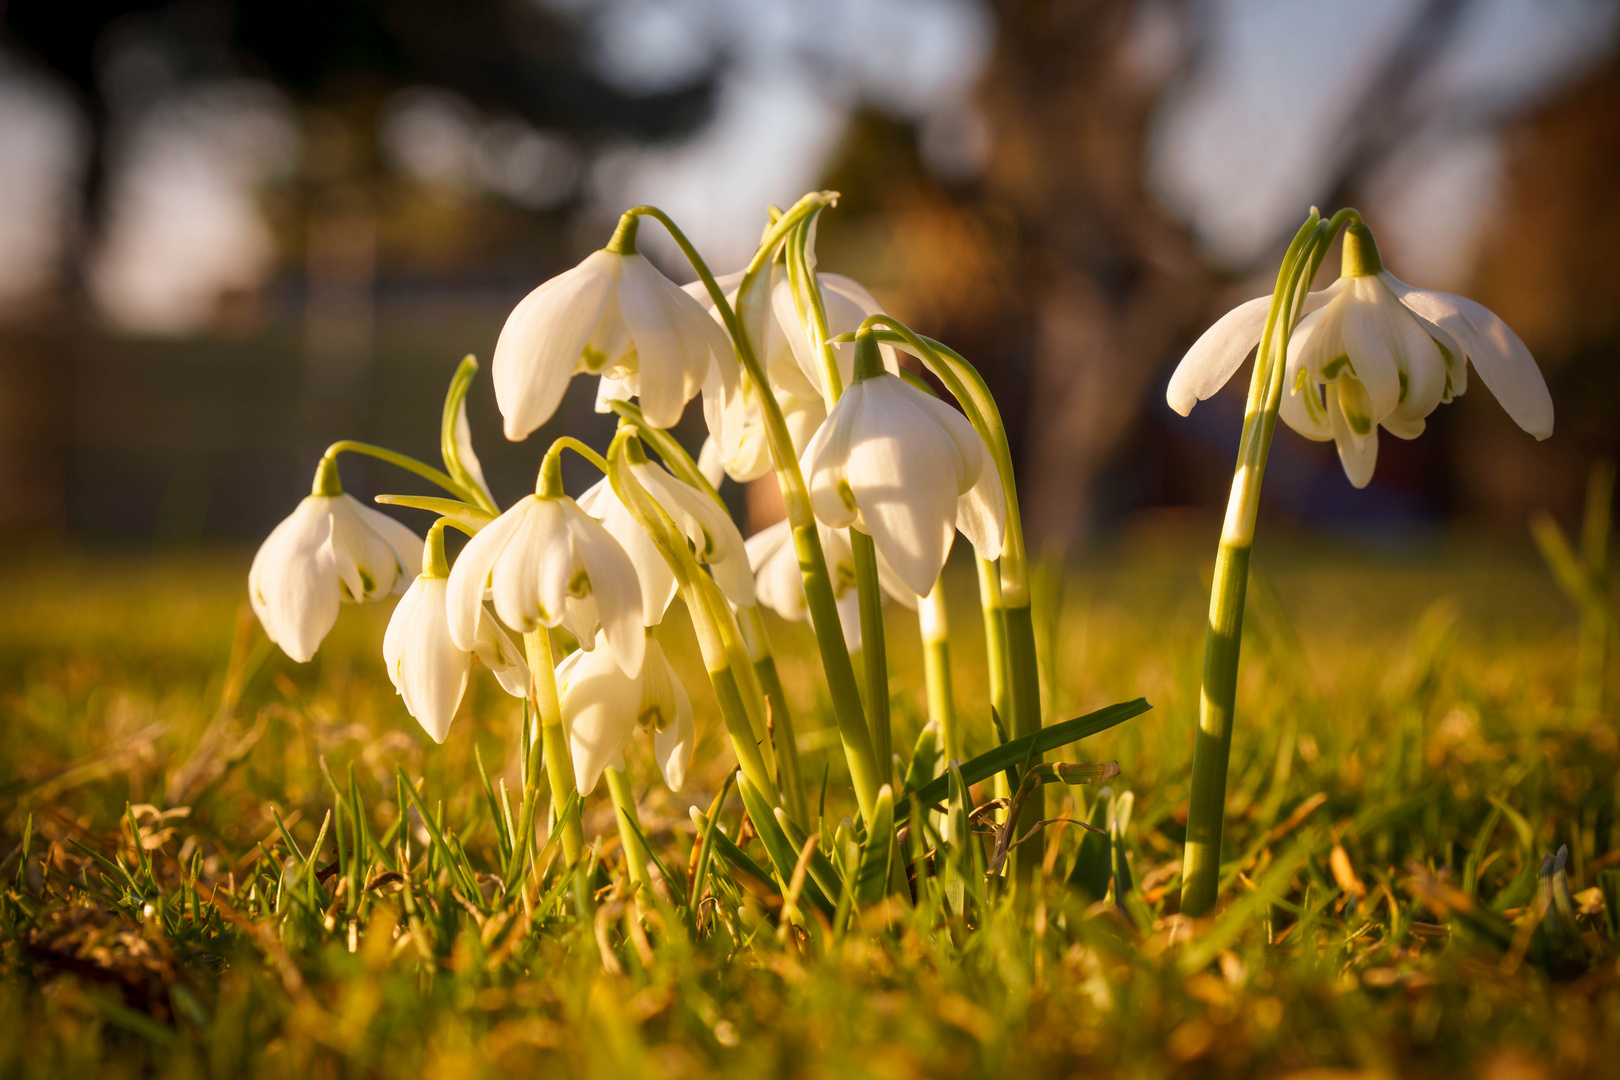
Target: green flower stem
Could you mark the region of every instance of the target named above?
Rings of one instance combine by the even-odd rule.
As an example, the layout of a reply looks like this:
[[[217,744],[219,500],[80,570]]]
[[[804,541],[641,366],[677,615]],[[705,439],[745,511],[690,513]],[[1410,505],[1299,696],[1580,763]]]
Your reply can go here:
[[[946,760],[966,761],[959,721],[955,708],[949,657],[949,624],[942,581],[927,596],[920,598],[918,612],[919,627],[922,640],[929,721],[938,724],[943,741]]]
[[[755,680],[770,709],[769,737],[766,744],[774,753],[779,786],[789,812],[800,822],[808,821],[807,806],[792,719],[780,682],[763,616],[757,605],[737,609],[736,619],[746,657],[753,669]],[[667,431],[647,425],[639,406],[629,401],[612,401],[611,406],[624,422],[628,422],[640,438],[654,449],[674,476],[709,496],[719,505],[725,505],[719,494],[678,441]]]
[[[623,849],[628,873],[633,886],[637,891],[636,902],[639,910],[647,901],[639,892],[651,888],[647,868],[651,855],[642,840],[639,815],[632,787],[626,773],[610,765],[604,771]]]
[[[312,493],[318,495],[341,495],[341,487],[337,485],[336,457],[341,453],[355,453],[375,458],[409,471],[452,493],[462,500],[478,506],[481,494],[466,489],[448,474],[414,458],[379,446],[351,440],[341,440],[329,445],[318,465]]]
[[[539,723],[543,757],[551,793],[551,801],[556,827],[563,829],[563,850],[566,861],[572,865],[579,857],[583,842],[579,815],[566,813],[570,799],[576,790],[571,751],[563,724],[548,631],[543,627],[523,635],[531,679],[531,693]],[[537,783],[537,777],[531,770],[530,783]]]
[[[1219,885],[1222,832],[1240,655],[1244,606],[1261,483],[1280,404],[1289,337],[1300,316],[1308,288],[1331,242],[1343,226],[1360,220],[1353,210],[1342,210],[1324,223],[1314,209],[1285,253],[1256,356],[1235,472],[1215,565],[1207,628],[1197,736],[1194,747],[1183,872],[1182,913],[1196,917],[1207,913],[1216,901]]]
[[[1000,591],[1001,575],[996,562],[976,555],[981,609],[984,626],[990,705],[1004,724],[1011,718],[1011,693],[1007,662],[1007,640],[1005,614]]]
[[[878,578],[875,547],[870,535],[852,526],[848,532],[855,570],[863,645],[866,692],[865,702],[875,755],[885,783],[892,783],[893,778],[889,691],[882,609],[882,593]]]
[[[441,455],[450,474],[458,484],[474,495],[476,505],[493,514],[500,514],[499,508],[462,462],[455,436],[457,421],[461,414],[466,396],[479,369],[476,359],[470,354],[463,358],[453,376],[446,398],[441,421]]]
[[[756,677],[770,708],[770,740],[775,749],[779,785],[787,811],[799,822],[809,822],[808,806],[792,716],[770,647],[762,611],[757,604],[738,609],[737,616],[738,625]]]
[[[730,619],[729,608],[708,575],[698,565],[685,538],[664,509],[644,489],[629,468],[634,456],[641,452],[633,430],[621,427],[610,448],[607,473],[615,494],[660,549],[675,576],[678,589],[694,624],[704,662],[743,773],[767,798],[776,791],[776,784],[769,772],[733,667],[734,653],[727,638],[740,639],[733,625],[724,629],[722,624]]]
[[[1003,689],[1008,712],[998,712],[1009,725],[1011,739],[1031,734],[1042,728],[1038,667],[1030,608],[1027,564],[1009,442],[999,411],[980,375],[963,357],[939,343],[914,333],[899,321],[883,314],[866,318],[856,336],[875,331],[876,340],[894,342],[913,352],[937,375],[960,404],[989,451],[1004,489],[1006,526],[998,567],[999,617],[986,607],[987,642],[993,641],[991,621],[1001,623],[993,635],[1002,638]],[[1044,857],[1042,836],[1037,834],[1013,850],[1012,864],[1017,878],[1025,880]],[[1041,818],[1041,802],[1027,799],[1020,820],[1020,837]],[[981,598],[988,592],[981,565]]]
[[[605,475],[608,469],[607,461],[592,448],[572,436],[561,436],[548,448],[537,475],[536,494],[544,498],[557,498],[564,494],[561,472],[561,456],[564,450],[572,450],[583,457]]]
[[[788,516],[830,696],[860,809],[867,821],[875,813],[880,774],[861,704],[858,685],[837,617],[831,578],[816,529],[808,493],[782,412],[754,350],[753,338],[689,240],[664,213],[652,207],[638,207],[626,212],[627,217],[650,216],[665,226],[703,282],[731,338],[740,364],[755,386],[761,404],[768,445]],[[763,328],[770,301],[768,269],[776,249],[799,221],[837,198],[833,192],[808,193],[773,222],[745,273],[737,294],[747,320]]]

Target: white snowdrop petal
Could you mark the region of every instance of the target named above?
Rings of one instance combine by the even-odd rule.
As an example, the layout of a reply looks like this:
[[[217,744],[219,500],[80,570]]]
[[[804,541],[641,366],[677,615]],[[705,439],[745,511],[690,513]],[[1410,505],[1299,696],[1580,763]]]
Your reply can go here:
[[[566,504],[567,526],[576,555],[586,576],[604,636],[624,673],[633,676],[641,670],[645,644],[642,597],[635,568],[625,551],[604,527],[575,506]]]
[[[619,297],[623,319],[634,344],[640,406],[647,421],[655,427],[669,428],[678,422],[687,399],[684,394],[686,361],[677,322],[678,312],[660,287],[658,271],[641,255],[629,256],[620,286]]]
[[[492,617],[481,610],[474,653],[491,672],[506,693],[513,697],[524,698],[529,694],[529,671],[521,647],[511,639]]]
[[[1506,323],[1482,305],[1468,298],[1440,292],[1411,288],[1385,272],[1385,282],[1406,307],[1448,332],[1460,345],[1491,392],[1518,425],[1538,439],[1546,439],[1553,432],[1553,404],[1544,379],[1528,348]]]
[[[387,589],[401,594],[422,565],[424,540],[408,527],[385,513],[353,500],[353,509],[362,523],[377,534],[387,544],[394,557],[393,583]],[[386,570],[386,563],[379,554],[378,571]]]
[[[481,529],[466,543],[451,569],[446,599],[447,614],[452,638],[461,649],[472,649],[476,643],[478,624],[486,591],[489,587],[493,566],[513,533],[521,524],[526,511],[526,503],[520,502]]]
[[[1396,329],[1387,311],[1381,310],[1377,303],[1357,295],[1358,302],[1348,306],[1344,313],[1342,327],[1345,351],[1350,361],[1350,370],[1364,388],[1369,399],[1375,422],[1394,410],[1400,399],[1400,379],[1394,351],[1400,346]],[[1370,282],[1376,286],[1376,279],[1358,279]]]
[[[515,307],[501,330],[492,359],[492,379],[507,439],[521,441],[552,417],[579,363],[581,354],[607,303],[614,281],[613,265],[620,257],[599,250],[573,269],[539,286]]]
[[[642,618],[645,626],[654,626],[660,622],[676,592],[675,578],[662,552],[613,492],[608,480],[604,477],[581,497],[578,503],[581,509],[601,523],[628,555],[640,584],[642,600]]]
[[[302,500],[291,515],[276,526],[260,547],[249,570],[249,600],[269,638],[297,663],[309,661],[336,620],[341,596],[331,542],[331,498],[311,495]]]
[[[1347,477],[1355,488],[1365,488],[1370,481],[1376,464],[1377,442],[1376,426],[1366,435],[1360,435],[1354,431],[1346,418],[1341,395],[1346,383],[1334,383],[1327,387],[1327,407],[1337,450]]]
[[[415,593],[414,602],[407,605],[404,598],[394,614],[401,626],[394,642],[397,652],[389,661],[390,674],[407,709],[436,743],[443,743],[466,689],[470,668],[471,654],[456,647],[451,638],[445,614],[446,579],[418,578],[407,595]]]
[[[577,787],[582,796],[593,793],[603,771],[620,752],[633,733],[641,699],[640,677],[626,676],[614,660],[611,648],[597,648],[585,653],[571,670],[561,702],[562,719],[569,739]]]
[[[1206,330],[1186,353],[1173,374],[1166,390],[1167,404],[1180,415],[1186,416],[1198,402],[1209,398],[1228,382],[1252,350],[1256,348],[1262,335],[1271,300],[1269,295],[1248,301],[1229,311]]]

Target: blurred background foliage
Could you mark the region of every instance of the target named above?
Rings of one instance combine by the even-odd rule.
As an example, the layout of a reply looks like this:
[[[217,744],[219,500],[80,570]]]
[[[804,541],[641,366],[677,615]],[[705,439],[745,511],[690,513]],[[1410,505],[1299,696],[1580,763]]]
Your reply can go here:
[[[1393,271],[1416,284],[1470,293],[1501,314],[1530,344],[1553,386],[1559,430],[1545,445],[1523,436],[1482,388],[1434,416],[1422,441],[1386,440],[1372,491],[1353,494],[1328,447],[1292,437],[1272,460],[1268,524],[1405,542],[1460,522],[1520,529],[1529,510],[1574,514],[1587,458],[1617,450],[1620,199],[1620,79],[1614,6],[1594,0],[1382,0],[1354,5],[1248,0],[874,0],[870,3],[724,0],[330,0],[321,4],[167,0],[64,5],[12,0],[0,12],[0,531],[163,547],[260,537],[303,490],[319,449],[346,435],[431,454],[442,385],[464,352],[487,360],[506,312],[526,291],[602,243],[622,207],[655,201],[686,227],[719,272],[749,254],[768,205],[826,185],[845,193],[821,231],[822,267],[861,277],[901,319],[955,346],[984,370],[1014,431],[1032,533],[1070,543],[1154,523],[1181,530],[1219,506],[1237,435],[1241,384],[1182,421],[1162,405],[1162,387],[1185,346],[1232,303],[1266,291],[1281,246],[1309,205],[1358,205],[1377,229]],[[481,454],[503,500],[528,488],[539,447],[504,444],[486,385],[472,396]],[[605,438],[582,382],[552,427]],[[344,478],[362,496],[395,485],[355,461]],[[663,246],[653,252],[681,280],[690,272]]]

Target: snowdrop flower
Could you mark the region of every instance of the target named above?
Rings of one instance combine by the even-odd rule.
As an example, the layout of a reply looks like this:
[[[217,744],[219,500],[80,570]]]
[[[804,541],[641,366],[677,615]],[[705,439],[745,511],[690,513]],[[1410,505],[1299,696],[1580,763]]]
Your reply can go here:
[[[618,540],[568,496],[527,496],[476,534],[466,545],[450,572],[446,598],[451,638],[460,649],[473,651],[486,588],[491,591],[496,614],[510,628],[526,634],[540,627],[564,626],[589,651],[600,627],[613,658],[626,675],[635,675],[642,665],[644,640],[642,595],[635,567]]]
[[[834,528],[850,526],[868,533],[899,579],[916,595],[927,595],[937,579],[958,526],[987,560],[999,557],[1005,529],[1005,500],[990,498],[988,482],[971,504],[976,512],[959,514],[960,498],[973,490],[985,472],[996,470],[990,454],[972,425],[951,407],[879,367],[871,336],[863,334],[857,345],[870,351],[855,364],[855,382],[845,391],[802,457],[816,518]]]
[[[711,435],[704,448],[725,474],[742,484],[771,472],[772,462],[766,437],[763,408],[757,390],[751,379],[741,378],[733,386],[723,383],[724,369],[717,365],[704,387],[704,408]],[[796,455],[802,452],[810,437],[825,419],[825,408],[818,383],[807,378],[800,367],[786,332],[770,306],[763,313],[762,327],[752,332],[763,339],[759,345],[761,363],[772,392],[784,416]],[[721,317],[702,281],[683,288],[719,322]],[[718,277],[717,283],[735,310],[742,272]],[[772,289],[787,276],[779,265],[772,265],[766,287]],[[604,382],[597,408],[604,409],[603,395],[621,395],[623,391]]]
[[[488,666],[507,694],[521,698],[527,696],[529,673],[520,650],[480,605],[472,651],[461,649],[451,636],[446,601],[448,584],[441,537],[430,535],[422,574],[416,577],[395,608],[383,639],[383,653],[389,676],[409,712],[437,743],[443,743],[468,684],[473,654]]]
[[[811,622],[799,563],[793,544],[791,523],[784,519],[756,533],[745,541],[749,563],[754,573],[758,601],[787,621]],[[853,557],[845,530],[834,530],[818,523],[818,530],[833,589],[846,646],[853,653],[863,647]]]
[[[626,395],[638,396],[647,421],[663,429],[677,423],[685,406],[716,369],[723,385],[735,385],[739,377],[726,332],[688,295],[631,248],[627,250],[600,249],[572,269],[544,283],[522,300],[508,317],[495,348],[492,375],[507,438],[520,441],[552,417],[573,374],[597,373],[618,381]]]
[[[1554,407],[1542,376],[1526,346],[1501,319],[1474,301],[1450,294],[1413,288],[1383,269],[1371,232],[1356,223],[1346,231],[1343,274],[1330,288],[1307,295],[1305,314],[1290,337],[1279,416],[1307,439],[1335,442],[1343,468],[1354,487],[1365,487],[1376,464],[1378,426],[1404,440],[1421,435],[1428,413],[1465,392],[1470,362],[1516,423],[1539,440],[1551,435]],[[1212,326],[1188,352],[1172,379],[1167,395],[1170,406],[1183,415],[1226,382],[1261,338],[1270,298],[1265,296],[1239,306]]]
[[[652,733],[658,766],[667,786],[674,792],[682,788],[695,741],[693,713],[687,692],[656,639],[647,636],[644,662],[639,673],[631,677],[606,658],[607,649],[572,653],[556,667],[563,723],[568,734],[577,787],[582,796],[593,792],[605,767],[623,768],[623,750],[638,727]]]
[[[250,602],[268,637],[297,662],[308,662],[336,621],[340,601],[361,603],[404,590],[420,555],[422,541],[408,527],[340,492],[311,494],[262,542],[249,571]],[[327,471],[324,465],[316,480],[319,489]],[[335,477],[325,486],[336,487]]]
[[[824,400],[826,391],[819,346],[808,318],[801,321],[790,280],[784,273],[773,287],[772,298],[773,313],[801,374]],[[822,296],[829,337],[854,332],[869,315],[886,313],[873,295],[860,283],[843,275],[818,272],[817,278]],[[856,347],[852,341],[833,346],[844,386],[852,382]],[[880,352],[885,370],[898,374],[899,369],[897,354],[891,346],[881,345]]]
[[[735,523],[713,498],[670,474],[663,466],[647,461],[630,463],[631,472],[658,504],[666,511],[689,542],[697,562],[708,565],[717,585],[732,604],[745,605],[755,603],[755,586],[743,540]],[[645,626],[657,625],[675,594],[676,580],[663,554],[614,493],[606,476],[579,498],[579,507],[598,520],[627,552],[640,581]]]

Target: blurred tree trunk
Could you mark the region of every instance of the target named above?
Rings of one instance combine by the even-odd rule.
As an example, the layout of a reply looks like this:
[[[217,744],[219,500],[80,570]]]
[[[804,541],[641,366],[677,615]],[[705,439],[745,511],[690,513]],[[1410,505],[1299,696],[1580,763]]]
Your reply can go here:
[[[848,140],[828,182],[846,193],[845,205],[858,220],[861,210],[878,210],[893,227],[876,262],[891,280],[874,282],[905,320],[952,343],[981,368],[1000,402],[1015,441],[1026,530],[1033,542],[1082,534],[1092,524],[1094,484],[1125,438],[1169,363],[1202,326],[1217,278],[1202,264],[1190,237],[1159,208],[1147,190],[1145,145],[1151,112],[1171,64],[1146,63],[1133,47],[1133,3],[1123,0],[999,4],[996,50],[977,97],[994,140],[982,178],[956,187],[939,184],[915,161],[887,161],[874,171],[875,139],[857,134]],[[877,191],[860,175],[876,171],[888,187]],[[836,238],[836,221],[822,235]]]

